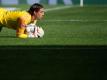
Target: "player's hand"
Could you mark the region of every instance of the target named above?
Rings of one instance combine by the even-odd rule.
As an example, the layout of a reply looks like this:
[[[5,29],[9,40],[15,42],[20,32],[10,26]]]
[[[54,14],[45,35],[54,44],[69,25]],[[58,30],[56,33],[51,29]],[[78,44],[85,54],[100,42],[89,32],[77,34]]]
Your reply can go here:
[[[28,37],[27,34],[20,34],[16,36],[19,38],[27,38]]]

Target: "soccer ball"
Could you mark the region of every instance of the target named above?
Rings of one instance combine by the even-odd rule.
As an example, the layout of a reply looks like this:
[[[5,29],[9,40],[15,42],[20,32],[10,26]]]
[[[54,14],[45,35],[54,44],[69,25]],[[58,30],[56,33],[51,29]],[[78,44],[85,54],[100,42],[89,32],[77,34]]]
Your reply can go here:
[[[26,26],[26,28],[27,34],[29,38],[40,38],[44,36],[44,31],[42,27],[38,27],[38,26],[34,24],[30,24]]]
[[[44,29],[43,31],[42,27],[35,27],[34,32],[34,36],[38,38],[40,38],[44,36]]]

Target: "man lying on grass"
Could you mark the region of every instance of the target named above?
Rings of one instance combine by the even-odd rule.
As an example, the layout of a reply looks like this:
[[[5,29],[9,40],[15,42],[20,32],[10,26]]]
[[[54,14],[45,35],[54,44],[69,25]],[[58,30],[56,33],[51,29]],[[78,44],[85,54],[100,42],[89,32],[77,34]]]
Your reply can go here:
[[[32,5],[31,5],[30,9],[27,11],[17,11],[19,10],[15,11],[10,11],[3,8],[0,8],[0,32],[4,26],[5,27],[16,30],[16,37],[21,38],[28,38],[28,35],[26,29],[27,25],[32,24],[36,24],[37,20],[42,19],[42,18],[44,15],[44,9],[43,5],[36,3]]]

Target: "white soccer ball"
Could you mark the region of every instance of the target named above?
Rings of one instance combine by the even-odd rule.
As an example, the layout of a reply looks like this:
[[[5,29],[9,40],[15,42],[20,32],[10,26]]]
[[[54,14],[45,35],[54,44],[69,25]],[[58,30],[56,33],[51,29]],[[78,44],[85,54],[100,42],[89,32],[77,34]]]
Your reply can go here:
[[[34,28],[37,26],[34,24],[30,24],[26,26],[26,29],[27,33],[34,32]]]
[[[40,38],[44,36],[44,29],[43,31],[42,27],[35,27],[35,32],[34,33],[35,37]]]
[[[32,24],[27,25],[26,28],[27,34],[29,38],[40,38],[44,36],[44,31],[42,27],[39,27],[32,23]]]

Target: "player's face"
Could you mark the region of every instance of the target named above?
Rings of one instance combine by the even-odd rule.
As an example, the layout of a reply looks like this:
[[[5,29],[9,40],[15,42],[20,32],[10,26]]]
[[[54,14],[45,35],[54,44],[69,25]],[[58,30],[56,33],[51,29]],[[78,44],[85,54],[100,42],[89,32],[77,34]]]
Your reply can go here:
[[[44,8],[42,8],[37,12],[36,13],[36,18],[39,19],[43,18],[44,14]]]

